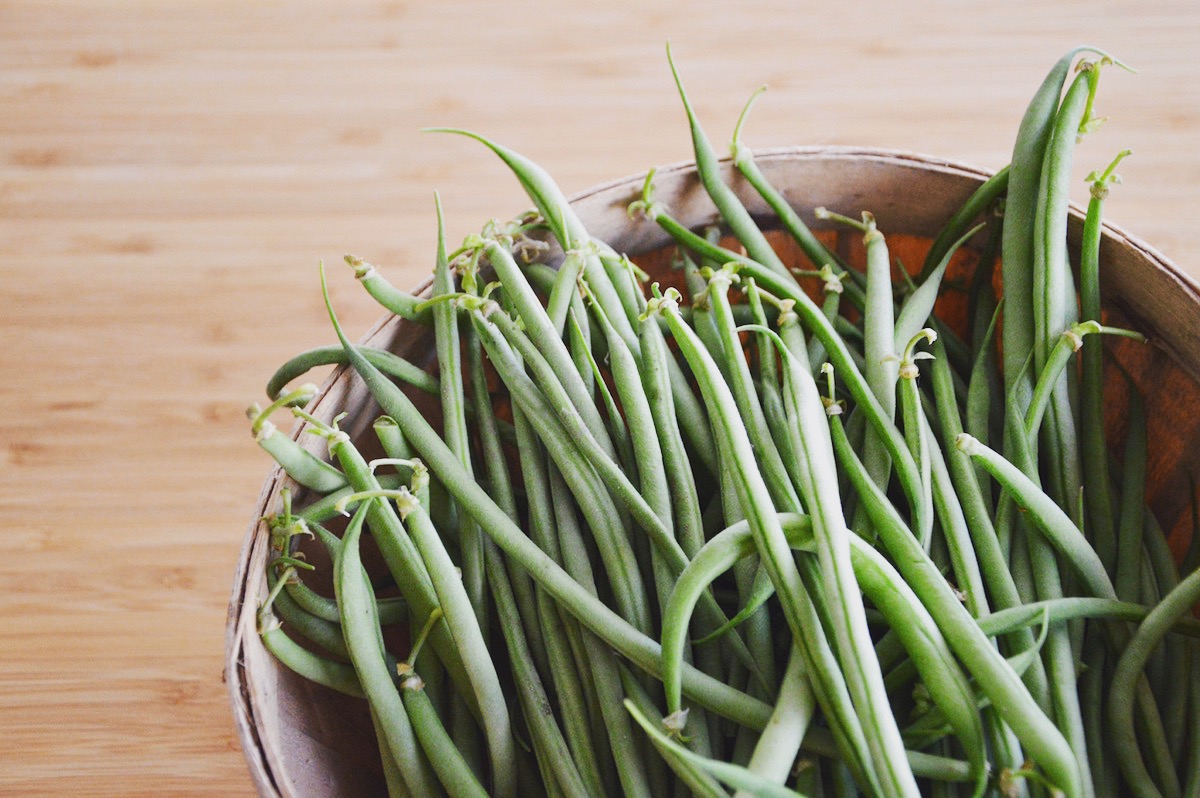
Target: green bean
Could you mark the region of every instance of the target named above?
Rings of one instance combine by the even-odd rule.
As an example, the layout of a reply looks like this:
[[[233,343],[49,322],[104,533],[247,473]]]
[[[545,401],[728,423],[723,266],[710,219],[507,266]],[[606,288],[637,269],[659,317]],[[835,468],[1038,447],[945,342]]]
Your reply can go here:
[[[615,330],[602,307],[594,302],[593,309],[609,347],[609,364],[634,449],[634,457],[630,471],[638,476],[640,493],[663,527],[663,532],[674,540],[678,539],[673,526],[670,491],[664,472],[663,455],[655,429],[655,422],[634,357]],[[663,560],[663,556],[656,549],[651,552],[660,605],[664,604],[678,570]]]
[[[1076,68],[1079,73],[1068,89],[1056,114],[1047,144],[1041,179],[1034,232],[1036,238],[1033,250],[1033,274],[1035,321],[1035,365],[1038,373],[1058,335],[1076,321],[1077,313],[1074,303],[1073,277],[1068,263],[1066,231],[1071,166],[1075,143],[1081,137],[1090,113],[1100,64],[1084,61]]]
[[[839,311],[841,304],[841,298],[844,290],[843,283],[847,273],[842,271],[835,274],[832,267],[826,265],[820,270],[819,274],[823,280],[823,289],[822,312],[831,323],[836,323],[840,320]],[[808,343],[807,359],[810,365],[824,362],[826,358],[825,347],[818,338],[812,338]]]
[[[885,238],[876,225],[873,215],[864,211],[861,223],[818,207],[817,218],[830,218],[853,227],[862,232],[867,262],[867,305],[864,315],[864,374],[867,385],[877,400],[886,419],[891,422],[895,418],[898,369],[894,339],[896,330],[891,275],[892,266]],[[863,460],[876,484],[886,487],[891,471],[891,461],[878,432],[870,427],[864,440]],[[918,502],[926,508],[925,490],[928,480],[918,478]],[[918,469],[922,466],[909,445],[909,450]],[[856,528],[864,521],[855,518]],[[927,526],[921,523],[920,527],[923,531]]]
[[[1060,378],[1071,356],[1081,348],[1086,336],[1097,333],[1120,335],[1144,342],[1145,338],[1141,334],[1118,328],[1103,326],[1093,320],[1075,324],[1060,335],[1052,348],[1043,368],[1036,381],[1030,404],[1025,414],[1024,427],[1025,436],[1033,454],[1044,413],[1053,407],[1053,397]]]
[[[981,223],[968,230],[950,244],[935,266],[916,289],[906,298],[895,319],[891,353],[898,353],[928,324],[938,297],[944,276],[952,258],[962,245],[985,226]]]
[[[991,401],[994,395],[1003,396],[1004,392],[995,367],[996,354],[995,341],[1004,304],[1001,298],[991,315],[983,343],[973,363],[969,379],[964,429],[978,439],[990,445],[993,427],[1000,428],[1003,424],[996,421],[997,413],[992,410],[1000,408]],[[985,497],[987,505],[992,505],[990,491],[982,480],[976,479],[980,485],[981,495]]]
[[[658,747],[664,748],[676,756],[710,773],[724,783],[737,788],[751,791],[755,794],[771,798],[801,798],[798,793],[759,776],[735,764],[704,758],[694,753],[674,740],[667,734],[655,726],[638,708],[632,700],[625,699],[624,704],[626,709]]]
[[[1033,256],[1034,358],[1035,375],[1040,376],[1058,336],[1078,320],[1074,281],[1067,255],[1066,230],[1071,164],[1075,142],[1081,136],[1092,106],[1099,66],[1083,61],[1078,67],[1080,74],[1072,83],[1060,105],[1047,146],[1038,199]],[[1067,382],[1059,381],[1054,384],[1049,412],[1052,418],[1051,432],[1045,435],[1047,483],[1052,495],[1073,514],[1082,483],[1076,428],[1077,424]]]
[[[683,757],[673,756],[671,750],[662,744],[660,738],[651,736],[651,742],[687,788],[691,790],[690,794],[704,798],[728,798],[728,793],[724,791],[712,776]],[[663,719],[655,707],[651,698],[627,668],[621,668],[620,672],[627,700],[634,704],[642,714],[654,723],[663,724]]]
[[[1114,737],[1118,762],[1130,788],[1135,795],[1143,797],[1181,795],[1181,789],[1170,763],[1163,763],[1156,769],[1160,778],[1168,774],[1171,778],[1156,785],[1152,780],[1144,762],[1134,726],[1133,709],[1140,701],[1135,699],[1141,674],[1152,651],[1176,620],[1188,613],[1200,598],[1200,571],[1188,576],[1152,610],[1131,637],[1117,664],[1110,686],[1107,703],[1111,725],[1109,731]],[[1157,753],[1159,746],[1151,746]]]
[[[273,399],[279,396],[289,382],[315,368],[326,365],[341,365],[349,362],[344,350],[339,345],[319,347],[305,351],[293,357],[280,366],[268,381],[266,389],[267,396]],[[427,393],[436,395],[439,390],[438,380],[405,359],[385,350],[368,347],[361,347],[362,354],[377,368],[387,375]]]
[[[264,647],[284,665],[295,673],[310,681],[349,696],[363,698],[363,691],[353,668],[348,664],[327,658],[313,652],[296,642],[284,632],[278,622],[273,620],[260,620],[260,634]]]
[[[986,593],[977,555],[972,543],[971,531],[958,496],[955,492],[953,481],[942,450],[931,437],[929,456],[931,465],[932,491],[934,506],[948,552],[956,583],[971,614],[976,617],[986,613],[988,607]]]
[[[573,311],[568,320],[568,333],[573,344],[573,350],[578,350],[577,357],[586,368],[590,377],[589,384],[594,386],[602,401],[607,421],[608,432],[611,437],[617,454],[616,459],[621,467],[623,474],[630,475],[637,473],[637,464],[633,449],[633,444],[627,424],[609,387],[600,366],[589,347],[585,346],[582,338],[583,332]],[[586,310],[579,318],[587,319]]]
[[[1022,361],[1034,347],[1033,264],[1039,187],[1047,145],[1057,112],[1061,91],[1072,62],[1078,53],[1095,49],[1079,47],[1068,52],[1052,67],[1027,107],[1019,127],[1013,151],[1006,198],[1001,261],[1006,311],[1002,346],[1006,395],[1017,385],[1016,397],[1023,411],[1033,384],[1030,376],[1019,377]]]
[[[987,237],[971,274],[968,287],[967,310],[969,330],[966,348],[971,354],[964,370],[969,374],[977,356],[988,348],[991,335],[989,327],[999,301],[994,283],[1003,229],[1003,199],[993,205],[992,220]]]
[[[377,714],[372,710],[370,714],[380,754],[382,769],[389,798],[413,798],[402,775],[387,745],[385,732],[381,725]]]
[[[609,314],[623,310],[630,324],[636,332],[637,323],[644,303],[639,284],[648,278],[647,274],[638,267],[624,254],[618,254],[605,244],[594,242],[598,249],[600,262],[613,285],[620,300],[620,308],[606,309]],[[636,336],[626,341],[632,353],[638,354],[638,341]]]
[[[1145,494],[1147,458],[1146,418],[1139,390],[1131,384],[1129,391],[1120,512],[1117,534],[1116,587],[1118,596],[1125,600],[1136,600],[1143,562],[1143,516],[1145,512]]]
[[[468,474],[473,474],[465,410],[466,401],[463,388],[462,355],[457,314],[446,302],[439,302],[432,305],[444,437],[450,449],[457,454]],[[483,539],[477,526],[470,518],[461,518],[459,526],[459,542],[463,583],[480,628],[486,636],[488,605],[485,599],[485,580],[483,562]],[[453,295],[456,290],[446,251],[445,231],[440,198],[435,192],[435,206],[437,221],[437,239],[433,286],[433,298]]]
[[[693,556],[704,542],[703,527],[695,478],[681,432],[681,426],[671,394],[670,376],[665,364],[674,360],[666,348],[664,340],[655,320],[647,317],[638,324],[642,356],[641,367],[646,396],[651,405],[651,412],[658,421],[655,427],[663,457],[677,537],[686,555]]]
[[[402,678],[400,690],[404,706],[409,715],[418,740],[435,773],[452,798],[487,798],[488,794],[476,778],[459,748],[447,732],[425,692],[424,683],[414,671]]]
[[[487,741],[491,765],[493,795],[510,796],[515,794],[514,745],[505,696],[469,595],[425,510],[410,495],[407,500],[401,499],[401,515],[430,575],[439,605],[449,626],[480,711],[479,715]]]
[[[298,580],[286,582],[285,589],[297,605],[313,616],[335,623],[339,622],[340,617],[335,599],[318,594]],[[393,598],[377,599],[376,604],[382,626],[398,625],[407,621],[409,617],[408,605],[403,598]]]
[[[705,189],[734,234],[746,249],[750,256],[771,270],[781,279],[787,280],[794,286],[798,286],[791,272],[778,256],[734,192],[723,181],[716,152],[700,127],[684,88],[668,43],[667,50],[668,61],[679,94],[687,116],[692,137],[697,172]]]
[[[761,463],[774,506],[790,510],[800,511],[800,501],[789,479],[782,459],[769,431],[748,367],[729,302],[728,291],[737,274],[729,269],[720,269],[709,277],[706,297],[712,311],[720,348],[714,355],[721,357],[727,381],[757,457]]]
[[[1108,619],[1141,622],[1152,608],[1145,605],[1110,599],[1073,596],[1035,602],[994,612],[978,619],[979,627],[990,636],[1001,635],[1044,619],[1051,624],[1080,618],[1091,619]],[[1194,638],[1200,637],[1200,620],[1192,618],[1182,618],[1171,628],[1174,633]]]
[[[988,178],[976,188],[963,204],[952,215],[933,242],[926,256],[920,275],[920,280],[926,280],[938,269],[942,261],[968,238],[981,229],[977,225],[963,236],[969,225],[995,203],[997,199],[1008,191],[1011,166],[1006,166]]]
[[[374,600],[362,575],[362,563],[359,551],[359,539],[367,516],[377,499],[368,499],[362,503],[352,518],[344,537],[342,549],[334,566],[336,593],[342,613],[342,628],[352,663],[373,710],[378,714],[388,746],[397,765],[403,774],[410,792],[421,795],[433,796],[441,793],[427,759],[419,753],[414,730],[402,700],[387,669],[374,614]]]
[[[280,434],[274,424],[264,418],[255,437],[256,443],[273,458],[296,483],[320,493],[335,491],[346,486],[346,476],[335,467],[303,448],[298,442],[286,435]]]
[[[779,784],[783,784],[791,773],[806,731],[813,718],[816,707],[812,687],[804,668],[804,656],[796,645],[790,647],[787,665],[780,686],[771,720],[757,742],[747,767],[749,771]],[[746,794],[740,793],[734,798],[749,798]]]
[[[816,269],[834,265],[846,268],[841,259],[822,244],[803,221],[783,195],[770,184],[755,162],[752,151],[740,141],[740,132],[751,106],[766,87],[762,86],[751,95],[736,123],[730,147],[733,164],[771,207],[780,222],[801,248]]]
[[[563,261],[556,272],[550,286],[546,310],[552,326],[561,333],[565,330],[568,316],[572,307],[582,307],[578,303],[578,284],[584,265],[584,257],[581,250],[567,247]]]
[[[936,339],[936,333],[927,328],[907,341],[899,361],[899,393],[905,438],[909,449],[918,467],[921,484],[918,507],[913,509],[914,518],[919,520],[919,525],[914,522],[914,531],[925,550],[930,552],[934,520],[934,510],[932,464],[929,452],[931,434],[922,407],[916,380],[919,372],[915,359],[932,357],[928,352],[918,353],[914,349],[923,340]],[[864,450],[864,464],[869,466],[868,454],[871,450]],[[877,484],[886,485],[886,480]]]
[[[955,572],[972,614],[978,618],[988,611],[987,592],[1001,608],[1017,604],[1017,598],[1011,577],[995,539],[989,508],[968,457],[952,446],[943,453],[939,448],[933,463],[934,488],[943,527],[952,538],[951,554],[956,560]],[[952,441],[963,431],[958,405],[955,400],[943,343],[939,338],[933,342],[933,357],[930,374],[943,440]],[[963,541],[961,533],[964,529],[970,541]]]
[[[545,753],[538,757],[539,762],[545,760],[547,768],[554,777],[563,795],[569,798],[586,798],[594,793],[600,782],[589,749],[584,757],[585,765],[590,764],[592,769],[585,771],[592,779],[585,782],[584,775],[577,768],[570,749],[551,712],[547,711],[549,699],[521,630],[523,626],[509,577],[497,549],[488,541],[485,552],[489,574],[489,582],[501,622],[500,626],[507,644],[515,683],[524,711],[527,726],[535,743]]]
[[[968,763],[962,760],[916,751],[906,750],[906,759],[917,777],[935,779],[944,781],[967,782],[972,779]],[[838,757],[837,749],[827,729],[811,725],[803,741],[802,750],[810,753],[828,758]]]
[[[1200,727],[1200,668],[1193,667],[1189,674],[1188,694],[1189,710],[1189,726],[1191,730],[1188,736],[1188,749],[1185,756],[1188,766],[1184,772],[1188,773],[1184,787],[1184,794],[1189,798],[1200,796],[1200,736],[1195,730]],[[1193,644],[1191,648],[1193,664],[1200,659],[1200,645]]]
[[[527,158],[479,135],[465,130],[445,128],[432,128],[428,132],[444,132],[467,136],[486,146],[509,166],[558,240],[566,248],[585,248],[583,273],[606,307],[610,309],[621,308],[621,303],[594,250],[586,248],[592,241],[581,221],[551,177],[539,166]],[[621,313],[613,319],[619,333],[634,347],[636,338],[629,320]],[[568,271],[563,280],[573,279]]]
[[[1085,340],[1081,354],[1080,425],[1082,432],[1081,446],[1084,483],[1090,486],[1100,486],[1084,492],[1089,534],[1102,560],[1111,573],[1115,573],[1116,553],[1115,511],[1110,492],[1103,487],[1109,485],[1108,454],[1103,411],[1103,352],[1100,340]],[[1080,249],[1080,312],[1082,321],[1101,322],[1099,262],[1103,207],[1110,185],[1117,180],[1114,169],[1131,151],[1123,150],[1102,174],[1094,172],[1088,176],[1091,196],[1088,206]]]
[[[310,524],[320,524],[342,515],[347,511],[351,512],[358,507],[358,500],[351,501],[350,497],[356,493],[354,488],[347,486],[313,501],[297,512],[297,516]],[[407,478],[403,479],[398,475],[392,474],[383,474],[376,477],[380,487],[385,490],[395,489],[407,483]]]
[[[407,292],[397,288],[379,273],[373,265],[353,255],[346,255],[343,260],[354,269],[355,275],[370,295],[387,310],[405,320],[427,324],[430,320],[430,314],[427,308],[423,308],[421,299]]]
[[[1050,542],[1067,560],[1094,596],[1111,599],[1118,597],[1106,570],[1093,549],[1086,542],[1078,529],[1062,509],[1021,471],[994,451],[969,435],[964,433],[956,439],[956,446],[984,466],[1005,489],[1018,507],[1034,520]]]

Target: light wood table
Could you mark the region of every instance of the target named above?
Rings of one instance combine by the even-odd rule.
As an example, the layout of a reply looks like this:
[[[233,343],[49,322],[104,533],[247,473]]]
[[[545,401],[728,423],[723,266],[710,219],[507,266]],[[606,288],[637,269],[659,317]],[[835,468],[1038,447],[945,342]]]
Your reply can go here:
[[[276,364],[299,349],[331,341],[317,286],[317,260],[332,264],[334,299],[350,329],[361,334],[379,314],[339,263],[345,251],[372,259],[398,284],[416,284],[432,268],[434,190],[440,190],[453,240],[529,204],[497,161],[471,141],[417,132],[429,125],[465,126],[485,133],[541,161],[568,191],[690,157],[689,140],[662,49],[669,36],[695,105],[715,141],[726,141],[745,98],[762,82],[771,85],[745,131],[750,146],[823,143],[863,144],[930,153],[994,169],[1004,166],[1023,106],[1053,60],[1077,42],[1106,47],[1140,69],[1139,75],[1105,71],[1098,111],[1113,118],[1080,149],[1076,199],[1086,198],[1082,176],[1128,145],[1135,151],[1109,204],[1111,217],[1200,277],[1200,8],[1193,2],[902,2],[893,4],[585,2],[109,2],[0,2],[0,644],[0,795],[231,795],[251,792],[221,675],[225,615],[236,559],[268,462],[250,439],[242,412]]]

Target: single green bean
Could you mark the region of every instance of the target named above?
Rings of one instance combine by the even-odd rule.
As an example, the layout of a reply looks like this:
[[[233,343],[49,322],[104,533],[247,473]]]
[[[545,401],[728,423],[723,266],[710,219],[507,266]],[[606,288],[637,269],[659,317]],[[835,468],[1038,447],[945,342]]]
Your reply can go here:
[[[1147,457],[1147,439],[1145,411],[1140,393],[1136,386],[1129,384],[1127,423],[1124,451],[1120,513],[1117,531],[1117,553],[1115,583],[1118,596],[1126,601],[1137,600],[1143,563],[1143,530],[1144,524]]]
[[[365,696],[352,666],[316,654],[295,641],[276,622],[259,623],[263,628],[260,634],[264,647],[285,666],[303,678],[343,694],[360,698]]]
[[[425,690],[424,681],[414,672],[410,672],[401,679],[400,691],[404,706],[412,722],[417,739],[437,776],[452,798],[487,798],[488,794],[476,777],[460,749],[450,737]]]
[[[341,365],[349,362],[344,350],[340,346],[332,345],[307,350],[291,358],[278,368],[267,383],[266,394],[273,400],[280,395],[288,383],[314,368],[327,365]],[[439,388],[438,381],[422,369],[401,357],[385,350],[361,346],[362,355],[385,374],[426,393],[437,395]]]
[[[804,669],[804,656],[794,644],[789,650],[788,661],[783,675],[771,720],[757,742],[747,767],[749,771],[778,784],[784,784],[791,773],[802,744],[805,733],[815,714],[816,704],[811,684]],[[749,793],[739,792],[734,798],[750,798]]]
[[[432,308],[444,437],[450,449],[457,454],[468,475],[473,473],[465,410],[466,405],[458,318],[453,308],[445,302],[436,302]],[[462,581],[476,617],[477,624],[485,636],[488,622],[488,603],[485,598],[485,581],[483,561],[483,539],[477,525],[469,518],[461,518],[458,528]],[[437,240],[432,294],[433,298],[449,296],[456,292],[454,277],[447,257],[444,221],[440,197],[434,194],[437,223]]]
[[[1054,546],[1068,561],[1093,595],[1102,598],[1114,599],[1118,597],[1106,570],[1096,554],[1063,510],[1021,471],[994,451],[966,433],[957,437],[956,446],[986,468],[1006,490],[1018,507],[1029,514]]]
[[[467,590],[429,517],[413,496],[399,500],[401,515],[430,575],[440,608],[449,627],[480,711],[479,715],[486,738],[491,766],[493,794],[499,796],[515,796],[515,744],[504,691]]]
[[[658,738],[651,737],[651,742],[660,754],[690,792],[687,794],[707,798],[728,798],[728,793],[724,791],[713,776],[682,757],[674,756],[672,751],[663,746]],[[654,723],[660,724],[664,721],[654,704],[652,698],[627,668],[621,667],[620,672],[627,700],[631,702],[649,719]]]
[[[1200,598],[1200,571],[1188,576],[1150,612],[1131,637],[1117,664],[1110,685],[1107,704],[1111,725],[1109,731],[1114,736],[1118,762],[1132,792],[1140,798],[1156,798],[1182,794],[1178,780],[1154,783],[1144,762],[1134,724],[1134,706],[1140,702],[1135,698],[1143,669],[1152,652],[1177,619],[1190,612]],[[1174,768],[1164,766],[1157,768],[1160,778],[1165,772],[1174,778]]]
[[[799,794],[735,764],[718,761],[699,756],[674,740],[661,729],[656,727],[631,699],[625,699],[624,704],[625,708],[652,740],[656,746],[710,773],[722,782],[738,789],[750,791],[754,794],[768,798],[803,798]]]
[[[772,270],[779,278],[799,287],[789,268],[783,263],[734,192],[723,180],[716,152],[700,126],[684,88],[668,43],[667,50],[668,62],[689,122],[698,174],[704,187],[733,233],[745,247],[750,256]]]
[[[1108,571],[1115,574],[1117,565],[1115,519],[1117,515],[1109,489],[1108,453],[1103,406],[1103,349],[1099,339],[1085,339],[1081,355],[1080,398],[1080,428],[1082,432],[1081,448],[1084,483],[1092,488],[1084,491],[1087,531]],[[1093,173],[1088,176],[1091,196],[1086,215],[1080,249],[1080,314],[1083,321],[1101,321],[1099,248],[1102,235],[1103,206],[1111,184],[1116,180],[1114,169],[1130,151],[1124,149],[1103,173]]]
[[[346,477],[340,470],[314,455],[289,436],[279,433],[275,425],[269,421],[263,420],[255,437],[256,443],[274,459],[295,482],[319,493],[327,493],[338,490],[346,486]]]
[[[1078,47],[1064,54],[1050,70],[1028,105],[1019,127],[1013,150],[1006,198],[1001,260],[1005,302],[1005,323],[1003,327],[1003,367],[1006,394],[1018,385],[1016,396],[1022,412],[1032,389],[1032,375],[1019,376],[1023,359],[1034,349],[1033,267],[1039,187],[1047,145],[1057,112],[1060,95],[1072,62],[1077,54],[1094,48]]]
[[[733,164],[775,212],[780,222],[797,243],[816,269],[826,266],[835,265],[845,269],[842,259],[825,247],[807,226],[781,192],[771,185],[754,160],[752,151],[741,142],[740,133],[751,106],[766,87],[764,86],[753,93],[744,107],[735,126],[730,147]]]
[[[969,225],[995,203],[997,199],[1008,191],[1011,167],[1006,166],[984,181],[951,216],[932,244],[926,256],[919,278],[925,280],[935,272],[948,253],[952,253],[964,240],[963,236]],[[968,238],[980,229],[977,226],[965,235]]]
[[[355,275],[370,295],[387,310],[405,320],[428,324],[431,319],[428,309],[423,307],[421,298],[397,288],[381,275],[373,265],[353,255],[346,255],[343,260],[354,269]]]

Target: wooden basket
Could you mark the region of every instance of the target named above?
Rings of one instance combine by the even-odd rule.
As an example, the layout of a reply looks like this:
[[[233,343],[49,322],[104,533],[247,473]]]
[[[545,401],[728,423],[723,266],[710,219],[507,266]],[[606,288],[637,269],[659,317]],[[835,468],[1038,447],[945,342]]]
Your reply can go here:
[[[279,506],[279,491],[292,482],[277,468],[264,486],[241,553],[228,617],[226,671],[237,729],[256,786],[263,796],[359,796],[386,795],[365,702],[339,695],[301,679],[279,665],[264,648],[256,631],[256,609],[267,592],[265,575],[268,540],[266,525],[257,519]],[[1145,394],[1151,447],[1147,496],[1178,554],[1190,535],[1190,482],[1200,456],[1200,424],[1194,411],[1200,367],[1200,286],[1152,248],[1116,227],[1106,226],[1101,248],[1105,308],[1114,323],[1133,326],[1147,334],[1151,345],[1122,344],[1113,349]],[[870,149],[821,147],[777,149],[755,154],[760,168],[816,230],[822,226],[810,214],[820,205],[854,217],[863,209],[873,212],[884,235],[906,234],[929,239],[988,174],[978,169],[925,156]],[[654,224],[630,219],[625,209],[641,192],[644,175],[600,185],[577,196],[572,202],[590,233],[632,256],[663,248],[671,242]],[[655,194],[683,224],[696,229],[716,220],[716,212],[699,183],[694,166],[685,164],[658,170]],[[355,374],[341,367],[330,376],[310,410],[323,421],[346,409],[353,425],[346,430],[357,439],[379,412]],[[390,349],[422,366],[433,361],[432,334],[425,328],[388,316],[379,321],[363,342]],[[767,220],[772,214],[758,196],[726,163],[727,177],[754,216]],[[1124,389],[1114,383],[1113,440],[1119,440]],[[1068,232],[1076,250],[1083,221],[1076,211]],[[323,442],[306,435],[303,442],[319,454]]]

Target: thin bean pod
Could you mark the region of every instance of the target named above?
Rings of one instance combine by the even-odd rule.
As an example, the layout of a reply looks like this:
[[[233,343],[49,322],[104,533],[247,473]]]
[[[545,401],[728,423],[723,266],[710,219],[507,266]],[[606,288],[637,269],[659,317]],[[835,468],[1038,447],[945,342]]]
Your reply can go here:
[[[1188,576],[1151,611],[1130,639],[1116,666],[1111,685],[1107,703],[1111,724],[1110,733],[1114,735],[1118,761],[1133,793],[1141,798],[1154,798],[1181,794],[1179,782],[1153,783],[1142,757],[1134,725],[1133,709],[1138,702],[1135,698],[1143,668],[1152,651],[1176,620],[1188,613],[1200,599],[1200,571]],[[1166,767],[1167,771],[1174,775],[1174,767]]]

